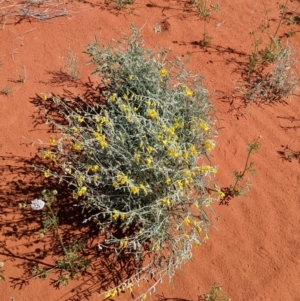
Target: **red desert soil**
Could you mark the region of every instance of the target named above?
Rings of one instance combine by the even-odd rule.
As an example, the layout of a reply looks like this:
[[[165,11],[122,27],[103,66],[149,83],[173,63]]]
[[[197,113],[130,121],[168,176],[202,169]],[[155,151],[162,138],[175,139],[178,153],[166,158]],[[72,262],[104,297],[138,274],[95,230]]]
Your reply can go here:
[[[30,165],[38,150],[31,142],[48,139],[50,134],[46,125],[39,122],[34,100],[39,93],[54,93],[71,97],[78,94],[83,95],[89,82],[96,86],[100,79],[91,74],[93,67],[84,65],[89,59],[83,52],[84,47],[97,36],[99,41],[105,44],[112,38],[121,38],[121,32],[130,33],[130,23],[142,29],[141,33],[147,48],[161,47],[170,48],[175,56],[190,57],[188,68],[205,76],[204,84],[210,92],[218,120],[219,135],[212,159],[213,163],[220,166],[218,177],[222,188],[233,183],[233,170],[242,170],[246,156],[246,145],[261,134],[261,149],[251,157],[258,175],[251,177],[253,187],[246,197],[234,198],[226,205],[215,204],[214,208],[220,218],[215,223],[218,229],[211,228],[209,240],[201,247],[194,249],[193,262],[189,262],[174,276],[174,286],[166,279],[157,287],[157,294],[147,296],[147,300],[196,301],[200,295],[208,291],[213,283],[221,284],[225,295],[235,301],[266,300],[300,301],[300,257],[300,175],[299,171],[300,143],[300,95],[298,90],[291,100],[273,102],[269,105],[244,107],[240,99],[233,96],[234,80],[240,81],[253,48],[249,32],[258,28],[266,19],[264,5],[270,10],[271,32],[275,32],[279,19],[278,8],[282,1],[263,0],[220,1],[221,10],[213,14],[207,26],[208,35],[212,37],[211,44],[205,48],[199,45],[203,32],[203,23],[196,10],[188,1],[156,0],[150,1],[136,0],[134,4],[118,12],[114,3],[106,4],[102,1],[71,1],[65,4],[48,1],[43,4],[51,10],[65,8],[68,15],[49,19],[43,22],[33,18],[13,18],[13,7],[5,10],[4,6],[15,5],[10,1],[0,1],[0,14],[5,11],[7,18],[2,20],[0,35],[0,90],[7,86],[12,92],[8,95],[0,95],[0,153],[1,157],[0,244],[0,261],[4,262],[4,274],[6,281],[0,283],[1,301],[14,301],[103,300],[97,295],[100,289],[96,270],[90,271],[92,276],[86,276],[72,281],[68,286],[57,289],[52,286],[53,279],[52,274],[44,280],[30,278],[29,265],[39,261],[52,263],[52,252],[43,255],[44,244],[38,240],[39,218],[29,212],[29,205],[23,214],[17,205],[21,200],[29,202],[37,195],[41,180],[32,171]],[[80,80],[74,83],[63,76],[64,61],[69,48],[75,53],[80,63]],[[293,46],[299,59],[300,53],[299,8],[296,14],[298,22],[291,27],[284,24],[277,36],[282,36],[293,27],[295,33],[291,38],[282,37],[282,42]],[[300,1],[288,1],[288,11],[293,12],[300,4]],[[132,300],[128,293],[119,295],[115,300]],[[25,83],[18,82],[19,75],[24,75],[24,69],[26,74]],[[160,34],[154,31],[155,24],[161,24]],[[134,290],[142,293],[142,286]],[[263,42],[268,42],[266,35]]]

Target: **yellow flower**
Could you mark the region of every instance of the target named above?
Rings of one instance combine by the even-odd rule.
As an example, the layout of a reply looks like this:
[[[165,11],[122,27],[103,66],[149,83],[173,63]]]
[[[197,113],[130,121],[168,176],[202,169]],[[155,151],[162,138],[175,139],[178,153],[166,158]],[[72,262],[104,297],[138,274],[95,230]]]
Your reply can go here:
[[[193,97],[193,91],[187,88],[186,88],[184,92],[185,92],[186,96],[191,97]]]
[[[208,150],[206,151],[211,151],[213,148],[214,150],[215,144],[213,140],[206,140],[204,143],[204,147]]]
[[[200,126],[200,128],[204,131],[208,131],[209,129],[208,125],[203,121],[202,121],[199,126]]]
[[[158,118],[157,117],[157,113],[154,109],[150,109],[148,113],[148,116],[152,119]]]
[[[44,151],[43,158],[46,159],[52,159],[53,157],[51,152],[47,151],[45,153]]]
[[[168,207],[171,203],[169,199],[163,199],[162,202],[163,203],[167,205]]]
[[[77,119],[79,123],[82,123],[84,121],[84,117],[80,116],[77,116]]]
[[[183,183],[179,180],[178,179],[176,183],[178,188],[181,189],[183,188]]]
[[[49,169],[47,170],[45,170],[44,173],[45,178],[51,177],[50,176],[51,174]]]
[[[96,172],[101,168],[97,165],[93,165],[91,169],[92,172]]]
[[[153,161],[149,158],[146,158],[145,161],[147,166],[150,167],[152,162]]]
[[[136,163],[139,163],[140,161],[141,155],[137,153],[137,154],[134,155],[134,159]]]
[[[117,96],[117,94],[115,93],[111,94],[109,97],[109,101],[114,102]]]
[[[187,216],[184,220],[184,222],[186,226],[190,225],[190,221],[191,222],[189,218]]]
[[[202,228],[199,226],[197,226],[197,230],[199,233],[202,232]]]
[[[194,248],[195,247],[199,247],[200,245],[200,243],[196,241],[196,242],[193,243]]]
[[[106,299],[111,297],[112,295],[112,293],[111,292],[107,292],[104,297]]]
[[[50,145],[55,145],[55,138],[51,137],[50,136],[49,141]]]
[[[94,132],[94,136],[98,141],[101,137],[101,134],[97,132]]]
[[[147,296],[145,295],[147,294],[143,294],[141,298],[143,300],[145,300]]]
[[[175,133],[175,129],[176,128],[172,127],[167,130],[167,134],[170,136],[174,134]]]
[[[162,77],[166,77],[168,74],[168,73],[167,69],[164,68],[160,70],[160,74]]]
[[[137,194],[138,194],[139,190],[139,188],[135,186],[131,187],[130,189],[133,195],[134,193],[134,195]]]
[[[77,151],[79,151],[83,149],[82,145],[76,143],[74,144],[73,145],[73,149]]]
[[[225,193],[220,190],[216,190],[217,197],[218,196],[222,197],[221,198],[225,197]]]
[[[175,151],[169,148],[167,151],[168,155],[171,157],[175,157],[176,154]]]
[[[165,182],[167,185],[170,185],[171,181],[172,180],[168,177]]]
[[[185,239],[186,238],[189,238],[189,235],[188,234],[184,234]]]
[[[40,93],[40,97],[43,98],[41,99],[45,101],[48,100],[48,95],[45,93]]]
[[[106,142],[105,137],[101,137],[101,139],[99,139],[100,143],[100,144],[102,148],[103,149],[107,147],[107,140]]]
[[[123,241],[122,239],[120,243],[120,248],[124,248],[127,247],[128,243],[128,239],[126,235]]]
[[[119,211],[115,210],[114,209],[114,214],[112,216],[113,219],[116,220],[118,219],[120,214],[119,215]]]
[[[195,208],[199,208],[199,206],[197,202],[196,202],[193,204]]]
[[[211,166],[207,165],[201,165],[203,166],[197,167],[197,170],[202,173],[210,172],[213,168]]]
[[[189,155],[186,151],[185,153],[182,154],[183,159],[187,160]]]
[[[153,150],[153,147],[149,146],[147,148],[148,153],[151,154]]]
[[[132,81],[133,80],[133,76],[131,75],[128,77],[129,81]]]
[[[197,155],[197,151],[195,147],[196,146],[192,146],[188,148],[188,151],[193,154],[196,155]]]
[[[173,125],[174,125],[175,128],[178,128],[179,126],[179,122],[176,120]]]
[[[122,185],[128,184],[128,176],[124,175],[126,174],[120,173],[122,174],[118,174],[117,177],[117,181]]]
[[[117,182],[113,182],[112,185],[115,189],[119,187],[119,184]]]
[[[86,193],[87,187],[85,186],[83,186],[77,191],[77,195],[80,196],[84,195]]]
[[[217,174],[218,172],[218,167],[215,167],[212,169],[212,173]]]
[[[147,190],[145,186],[146,185],[141,184],[139,185],[141,189],[141,191],[142,189],[144,193],[147,194]]]

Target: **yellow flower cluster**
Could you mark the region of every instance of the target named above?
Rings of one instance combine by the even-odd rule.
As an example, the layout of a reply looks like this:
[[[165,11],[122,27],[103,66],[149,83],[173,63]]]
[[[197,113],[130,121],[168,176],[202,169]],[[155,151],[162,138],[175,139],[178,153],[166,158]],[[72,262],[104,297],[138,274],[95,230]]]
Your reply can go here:
[[[51,137],[49,138],[49,142],[51,146],[55,145],[55,138]]]
[[[151,158],[146,158],[145,161],[146,164],[149,168],[151,166],[152,162]]]
[[[87,187],[86,186],[82,186],[79,190],[78,188],[77,195],[77,196],[81,196],[85,194],[87,190]]]
[[[78,122],[81,123],[84,121],[84,117],[79,115],[77,116],[76,117]]]
[[[197,155],[197,151],[195,147],[196,146],[190,146],[188,149],[188,151],[192,154],[196,156]]]
[[[110,95],[108,99],[110,102],[114,102],[116,99],[117,95],[118,94],[114,93]]]
[[[83,148],[83,146],[82,145],[78,143],[74,143],[73,145],[73,149],[77,151],[81,151]]]
[[[169,199],[164,199],[163,198],[162,203],[168,206],[170,206],[171,203]]]
[[[191,222],[189,218],[190,217],[186,217],[184,220],[185,225],[188,226],[189,226]]]
[[[52,153],[49,151],[45,151],[43,155],[43,158],[47,160],[50,159],[54,158],[53,157]]]
[[[168,156],[172,157],[177,158],[180,156],[180,152],[174,150],[170,148],[168,148],[167,151]]]
[[[112,219],[117,220],[119,218],[120,214],[118,210],[114,210],[112,217]]]
[[[199,125],[202,130],[206,132],[207,131],[209,130],[209,126],[203,121],[201,121]]]
[[[207,140],[205,141],[204,142],[204,147],[205,147],[207,151],[211,151],[213,148],[214,150],[215,144],[213,140]]]
[[[94,132],[94,136],[100,143],[102,149],[106,148],[107,146],[107,142],[105,136],[104,136],[97,132]]]
[[[50,177],[51,173],[49,169],[47,170],[45,170],[44,173],[45,178],[46,178]]]
[[[187,86],[183,85],[182,86],[183,90],[186,96],[191,97],[193,97],[193,91],[188,88]]]
[[[225,193],[220,190],[217,189],[216,191],[216,195],[220,197],[221,198],[225,197]]]
[[[160,70],[160,74],[162,77],[166,77],[168,74],[168,70],[164,68]]]
[[[140,184],[140,186],[139,184],[141,191],[142,189],[145,195],[147,194],[147,190],[144,184]]]
[[[150,109],[148,113],[148,116],[152,119],[156,119],[157,117],[157,113],[155,109]]]
[[[139,188],[135,186],[133,186],[129,188],[131,189],[130,190],[133,195],[134,193],[134,195],[139,193]]]
[[[126,235],[124,239],[120,241],[120,248],[124,248],[128,246],[128,238]]]
[[[195,170],[202,173],[210,173],[212,172],[213,174],[217,174],[218,170],[218,168],[217,167],[213,167],[208,165],[201,165],[203,166],[196,167]]]
[[[136,163],[139,163],[141,158],[141,155],[138,153],[137,153],[134,155],[134,159]]]
[[[96,172],[100,170],[100,167],[97,165],[90,165],[86,166],[86,169],[87,171]]]
[[[94,116],[93,119],[97,122],[101,123],[102,124],[110,124],[110,121],[107,117],[103,116]]]
[[[129,182],[128,177],[128,176],[123,173],[121,173],[116,176],[118,177],[116,177],[118,182],[122,185],[128,185]]]

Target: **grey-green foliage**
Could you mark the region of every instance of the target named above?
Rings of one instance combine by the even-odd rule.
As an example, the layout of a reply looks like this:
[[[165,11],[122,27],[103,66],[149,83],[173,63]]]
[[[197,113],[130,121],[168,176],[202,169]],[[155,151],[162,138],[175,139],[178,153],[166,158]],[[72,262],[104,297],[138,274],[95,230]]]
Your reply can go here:
[[[208,93],[202,84],[202,77],[187,71],[184,63],[179,58],[167,60],[167,51],[146,50],[137,29],[132,27],[132,37],[126,37],[121,41],[114,41],[107,46],[99,45],[96,39],[85,49],[95,67],[95,73],[100,76],[99,95],[95,100],[82,99],[74,101],[62,99],[54,96],[50,99],[65,122],[59,122],[49,114],[45,114],[49,122],[62,134],[57,141],[51,141],[52,147],[42,151],[44,158],[55,162],[56,168],[42,169],[46,177],[51,176],[68,183],[73,196],[83,208],[87,221],[96,221],[105,238],[98,244],[101,249],[110,249],[117,257],[125,252],[135,257],[135,274],[116,283],[116,288],[106,293],[107,297],[114,296],[117,288],[129,287],[142,279],[156,275],[157,282],[167,273],[171,278],[175,269],[180,267],[181,263],[191,258],[191,245],[199,245],[208,238],[207,229],[210,222],[205,210],[214,201],[222,197],[222,192],[215,186],[216,195],[211,194],[207,188],[212,186],[211,178],[217,171],[217,167],[210,164],[208,152],[214,147],[214,122],[211,118],[213,111],[208,101]],[[147,266],[141,264],[147,256]]]

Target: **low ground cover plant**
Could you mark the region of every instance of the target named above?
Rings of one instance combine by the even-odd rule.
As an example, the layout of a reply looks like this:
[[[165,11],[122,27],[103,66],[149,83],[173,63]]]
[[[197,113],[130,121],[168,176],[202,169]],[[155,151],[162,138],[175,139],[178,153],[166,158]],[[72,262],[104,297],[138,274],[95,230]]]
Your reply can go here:
[[[114,41],[108,46],[99,45],[96,39],[86,47],[86,53],[92,58],[90,62],[96,66],[95,73],[100,75],[99,96],[91,101],[83,99],[74,101],[50,95],[41,95],[41,102],[50,102],[58,114],[54,117],[51,110],[44,111],[47,121],[60,133],[60,137],[50,137],[49,146],[41,149],[44,161],[52,162],[39,169],[46,178],[51,178],[68,184],[72,197],[82,209],[86,223],[92,222],[97,224],[102,239],[98,244],[99,250],[108,251],[114,254],[116,260],[124,255],[134,257],[134,274],[122,275],[118,283],[104,289],[104,298],[113,297],[121,291],[127,289],[131,292],[133,286],[142,280],[152,279],[155,283],[142,295],[142,299],[155,290],[155,285],[166,275],[172,276],[182,263],[192,257],[192,247],[200,245],[208,239],[208,228],[211,223],[207,210],[211,209],[210,205],[225,195],[214,182],[213,178],[219,168],[210,163],[209,152],[214,148],[216,133],[213,116],[213,109],[208,100],[208,93],[202,84],[202,77],[187,71],[184,63],[178,58],[167,60],[167,51],[146,50],[137,29],[132,26],[132,36],[120,41]]]

